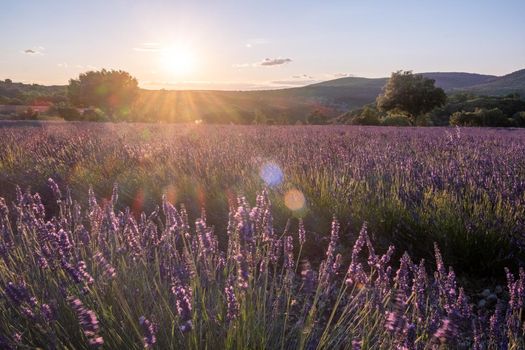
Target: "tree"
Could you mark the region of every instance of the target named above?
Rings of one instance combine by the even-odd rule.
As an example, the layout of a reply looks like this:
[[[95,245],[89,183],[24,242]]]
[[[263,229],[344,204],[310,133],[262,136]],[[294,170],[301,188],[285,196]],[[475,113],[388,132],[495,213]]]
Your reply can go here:
[[[405,112],[414,122],[417,117],[445,104],[446,100],[446,95],[443,89],[435,87],[433,79],[426,78],[421,75],[415,75],[410,71],[397,71],[392,74],[389,80],[383,89],[383,93],[377,97],[377,105],[380,110],[386,112],[396,109]]]
[[[122,116],[128,114],[130,106],[137,96],[139,91],[137,80],[128,73],[120,70],[109,70],[103,69],[100,71],[91,71],[80,74],[78,79],[70,79],[67,93],[71,103],[79,107],[97,107],[101,109],[114,118],[115,114]]]

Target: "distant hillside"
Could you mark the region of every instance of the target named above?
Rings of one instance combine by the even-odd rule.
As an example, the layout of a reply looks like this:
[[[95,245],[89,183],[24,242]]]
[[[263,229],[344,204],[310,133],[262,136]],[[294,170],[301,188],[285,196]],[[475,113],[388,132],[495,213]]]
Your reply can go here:
[[[295,89],[294,95],[297,96],[314,98],[319,101],[324,101],[333,107],[345,110],[357,108],[374,101],[381,92],[388,79],[389,78],[377,78],[373,79],[356,77],[346,77],[314,84],[308,86]],[[479,84],[491,82],[499,78],[495,76],[470,73],[456,72],[430,72],[421,74],[436,81],[436,85],[448,92]]]
[[[66,86],[48,86],[36,84],[28,84],[13,82],[7,79],[5,80],[0,80],[0,104],[31,104],[38,103],[42,101],[57,102],[64,101],[66,98]]]
[[[344,112],[361,107],[374,101],[389,78],[376,78],[346,77],[301,87],[275,90],[247,91],[191,91],[143,90],[137,103],[137,118],[144,120],[191,121],[200,119],[211,122],[231,122],[235,123],[261,121],[293,123],[306,120],[309,115],[317,111],[328,117],[334,117]],[[525,98],[525,69],[500,77],[472,73],[452,72],[436,72],[422,73],[423,75],[436,81],[436,85],[443,88],[449,94],[464,92],[482,95],[505,95],[516,92]],[[49,98],[52,102],[64,100],[66,93],[66,86],[45,86],[33,84],[8,83],[0,80],[0,104],[16,100],[29,104],[33,101]]]
[[[525,69],[524,69],[496,78],[484,83],[480,83],[465,87],[461,90],[478,95],[500,96],[515,93],[517,93],[525,99]]]

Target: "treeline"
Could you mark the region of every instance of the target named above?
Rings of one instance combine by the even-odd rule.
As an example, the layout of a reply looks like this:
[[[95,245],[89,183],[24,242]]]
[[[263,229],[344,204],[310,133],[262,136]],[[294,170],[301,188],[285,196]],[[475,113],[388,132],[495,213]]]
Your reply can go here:
[[[67,88],[64,86],[47,86],[36,84],[27,84],[14,82],[10,79],[6,79],[4,80],[0,80],[0,105],[33,105],[37,104],[41,105],[52,104],[68,103]]]
[[[375,103],[344,114],[337,118],[336,123],[359,125],[412,126],[446,126],[450,125],[486,127],[525,127],[525,102],[519,95],[515,94],[504,96],[478,96],[466,94],[456,94],[448,97],[446,104],[441,107],[437,107],[430,112],[412,119],[402,111],[398,110],[389,113],[380,111]]]
[[[336,123],[360,125],[409,126],[446,126],[450,125],[488,127],[525,127],[525,101],[516,93],[505,96],[478,96],[464,93],[451,95],[447,97],[442,90],[434,86],[434,81],[412,73],[399,71],[392,74],[382,93],[373,103],[341,115],[336,119]]]
[[[15,83],[8,79],[0,82],[0,105],[26,105],[27,109],[8,112],[13,119],[38,119],[49,116],[55,116],[68,121],[101,121],[166,122],[170,123],[187,122],[249,124],[310,124],[314,125],[338,124],[400,126],[449,126],[525,127],[525,101],[517,94],[511,94],[503,97],[479,96],[464,93],[447,96],[441,88],[435,86],[435,81],[409,71],[398,71],[393,73],[375,102],[342,114],[336,107],[292,97],[283,90],[269,92],[205,91],[155,91],[141,90],[136,79],[124,71],[103,69],[80,74],[78,78],[69,80],[69,86],[45,86],[34,84]],[[48,106],[42,116],[42,109],[34,106]]]

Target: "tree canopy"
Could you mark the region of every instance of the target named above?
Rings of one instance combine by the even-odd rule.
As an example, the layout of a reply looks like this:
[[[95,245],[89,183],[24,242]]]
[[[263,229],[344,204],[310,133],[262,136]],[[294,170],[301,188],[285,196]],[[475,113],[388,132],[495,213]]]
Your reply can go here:
[[[377,106],[382,111],[388,112],[393,110],[402,111],[408,114],[414,120],[419,116],[428,112],[435,108],[443,105],[446,101],[446,95],[442,88],[435,87],[433,79],[429,79],[417,74],[413,74],[412,71],[398,71],[393,73],[383,89],[383,93],[377,97]]]
[[[78,79],[72,79],[69,81],[68,94],[71,103],[79,107],[97,107],[112,115],[116,113],[121,114],[127,114],[129,107],[138,95],[139,90],[137,80],[128,73],[120,70],[109,70],[103,69],[100,71],[90,71],[79,75]]]

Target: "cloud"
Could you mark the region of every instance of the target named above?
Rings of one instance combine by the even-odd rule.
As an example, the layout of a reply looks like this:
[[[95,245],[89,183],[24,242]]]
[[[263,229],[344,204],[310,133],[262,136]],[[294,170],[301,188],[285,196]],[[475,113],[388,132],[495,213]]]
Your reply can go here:
[[[272,66],[281,65],[292,62],[292,59],[288,58],[266,58],[262,62],[261,61],[259,65],[264,66]]]
[[[284,86],[284,87],[291,86],[301,86],[313,84],[321,82],[318,80],[310,79],[308,80],[288,80],[272,81],[272,84]]]
[[[69,67],[68,63],[64,63],[66,62],[62,63],[58,63],[57,66],[61,68],[67,68]]]
[[[306,74],[301,74],[303,75],[295,75],[291,77],[294,79],[307,79],[311,80],[315,78],[314,77]]]
[[[289,58],[267,58],[262,61],[254,63],[247,63],[233,64],[232,67],[235,68],[242,68],[257,67],[261,67],[261,66],[265,67],[276,66],[286,64],[293,61]]]
[[[43,53],[44,48],[42,47],[38,47],[36,48],[29,48],[22,51],[22,53],[29,55],[42,55]]]
[[[146,42],[148,43],[143,43],[137,47],[133,48],[134,51],[145,52],[159,52],[164,50],[164,49],[160,43],[152,42]]]
[[[332,75],[333,77],[337,78],[350,77],[354,77],[355,75],[347,73],[336,73]]]
[[[256,46],[267,44],[269,43],[269,40],[264,38],[252,38],[254,39],[250,39],[245,43],[245,47],[248,48],[252,48]]]

